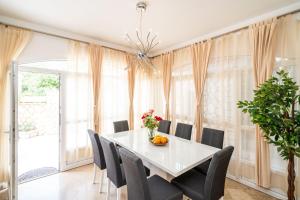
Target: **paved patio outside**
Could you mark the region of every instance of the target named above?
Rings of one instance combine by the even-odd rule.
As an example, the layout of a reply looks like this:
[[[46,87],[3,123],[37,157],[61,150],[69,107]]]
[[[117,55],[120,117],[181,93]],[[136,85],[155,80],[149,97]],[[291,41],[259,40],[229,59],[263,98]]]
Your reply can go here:
[[[53,167],[57,169],[59,168],[59,139],[58,135],[52,134],[50,135],[45,135],[37,136],[29,138],[20,138],[18,146],[18,176],[24,173],[34,169],[45,167]]]

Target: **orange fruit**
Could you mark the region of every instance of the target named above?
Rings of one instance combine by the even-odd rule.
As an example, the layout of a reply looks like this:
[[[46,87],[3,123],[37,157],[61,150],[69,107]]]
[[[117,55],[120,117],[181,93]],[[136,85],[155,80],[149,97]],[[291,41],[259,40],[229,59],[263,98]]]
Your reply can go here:
[[[161,142],[161,138],[160,137],[156,137],[153,139],[153,143],[156,144],[160,144]]]
[[[164,144],[168,143],[167,142],[167,138],[166,137],[162,137],[161,139],[161,143]]]

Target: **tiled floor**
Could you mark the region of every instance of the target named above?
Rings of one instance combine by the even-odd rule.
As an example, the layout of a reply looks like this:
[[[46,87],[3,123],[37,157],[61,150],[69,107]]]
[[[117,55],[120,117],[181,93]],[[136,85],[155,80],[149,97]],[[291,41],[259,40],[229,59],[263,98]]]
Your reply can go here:
[[[104,200],[106,196],[105,192],[106,186],[104,183],[103,192],[101,195],[98,191],[98,184],[92,184],[92,179],[93,175],[92,164],[87,166],[81,167],[76,169],[43,178],[33,181],[22,184],[19,187],[19,199],[22,200],[88,200]],[[276,200],[276,199],[231,180],[227,179],[226,181],[225,194],[224,200]],[[116,199],[116,190],[111,186],[111,199]],[[122,194],[122,199],[126,200],[126,189],[124,186]]]

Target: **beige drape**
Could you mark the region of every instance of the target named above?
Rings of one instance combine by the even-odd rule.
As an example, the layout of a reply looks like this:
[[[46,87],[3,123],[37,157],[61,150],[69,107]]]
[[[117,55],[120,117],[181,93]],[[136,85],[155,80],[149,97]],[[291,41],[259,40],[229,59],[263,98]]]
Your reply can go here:
[[[163,80],[163,88],[165,100],[165,119],[168,120],[170,119],[170,113],[169,109],[170,100],[169,102],[170,95],[171,79],[172,67],[174,59],[173,56],[173,52],[168,52],[170,53],[162,54],[161,57],[162,66]]]
[[[113,132],[113,122],[121,120],[128,119],[129,114],[128,111],[129,105],[128,82],[128,73],[126,69],[127,67],[126,57],[126,53],[122,51],[115,50],[108,48],[104,48],[103,57],[101,85],[101,132]]]
[[[11,26],[0,25],[0,116],[0,174],[0,183],[3,182],[8,181],[9,177],[8,162],[9,164],[8,153],[8,138],[5,133],[4,126],[4,118],[7,116],[4,116],[5,110],[4,112],[5,106],[5,100],[6,98],[5,93],[7,85],[7,79],[10,63],[15,59],[16,59],[21,52],[29,41],[32,33],[28,31],[22,29],[10,27]]]
[[[134,98],[135,80],[136,68],[136,63],[134,58],[133,55],[129,54],[126,54],[126,59],[128,70],[128,83],[129,101],[129,127],[130,129],[134,129],[134,108],[133,104]]]
[[[77,41],[69,41],[68,70],[69,73],[64,73],[64,86],[62,92],[64,95],[63,102],[64,114],[62,118],[62,133],[64,133],[64,138],[66,165],[68,168],[75,164],[79,164],[83,161],[91,158],[92,154],[91,148],[86,130],[92,128],[93,109],[92,100],[92,78],[89,72],[89,58],[88,45]]]
[[[277,19],[273,19],[271,20],[252,25],[249,27],[250,45],[252,58],[252,62],[255,82],[256,86],[258,86],[268,79],[272,75],[275,58],[275,39]],[[270,187],[270,162],[269,145],[265,140],[260,129],[256,125],[256,181],[258,185],[266,188]]]
[[[191,46],[193,65],[193,73],[195,90],[196,102],[196,107],[195,126],[196,130],[195,133],[196,137],[196,141],[200,142],[200,141],[202,130],[203,113],[201,109],[202,97],[204,89],[207,72],[209,57],[211,46],[211,40],[208,40],[208,41],[195,44]]]
[[[103,53],[103,49],[102,47],[98,45],[90,44],[89,47],[89,60],[90,68],[92,73],[91,78],[92,76],[93,94],[93,99],[94,107],[93,114],[94,126],[94,130],[99,133],[100,133],[101,129],[101,118],[100,120],[101,112],[101,101],[100,103],[101,97],[101,79],[102,65]]]
[[[290,76],[300,85],[300,23],[299,19],[300,13],[292,14],[279,18],[277,22],[276,29],[276,49],[275,58],[276,62],[275,67],[273,71],[277,71],[281,69],[288,71]],[[272,144],[270,144],[270,161],[271,169],[278,167],[273,171],[271,173],[271,189],[278,191],[285,196],[288,187],[287,178],[287,169],[288,161],[282,159],[280,155],[277,152],[277,148]],[[296,199],[300,199],[300,178],[299,174],[300,170],[300,159],[295,156],[295,170],[297,175],[295,183],[296,187]]]

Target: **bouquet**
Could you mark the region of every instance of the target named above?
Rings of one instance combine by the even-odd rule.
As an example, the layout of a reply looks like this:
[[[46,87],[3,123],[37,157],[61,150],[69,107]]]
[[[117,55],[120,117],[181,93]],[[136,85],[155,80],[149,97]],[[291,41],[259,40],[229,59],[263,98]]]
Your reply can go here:
[[[143,122],[143,126],[147,128],[148,128],[149,132],[149,137],[153,137],[153,133],[154,129],[155,129],[159,126],[159,122],[163,119],[159,116],[157,116],[153,114],[154,112],[153,108],[152,110],[151,108],[148,112],[144,113],[142,117],[141,118]]]

